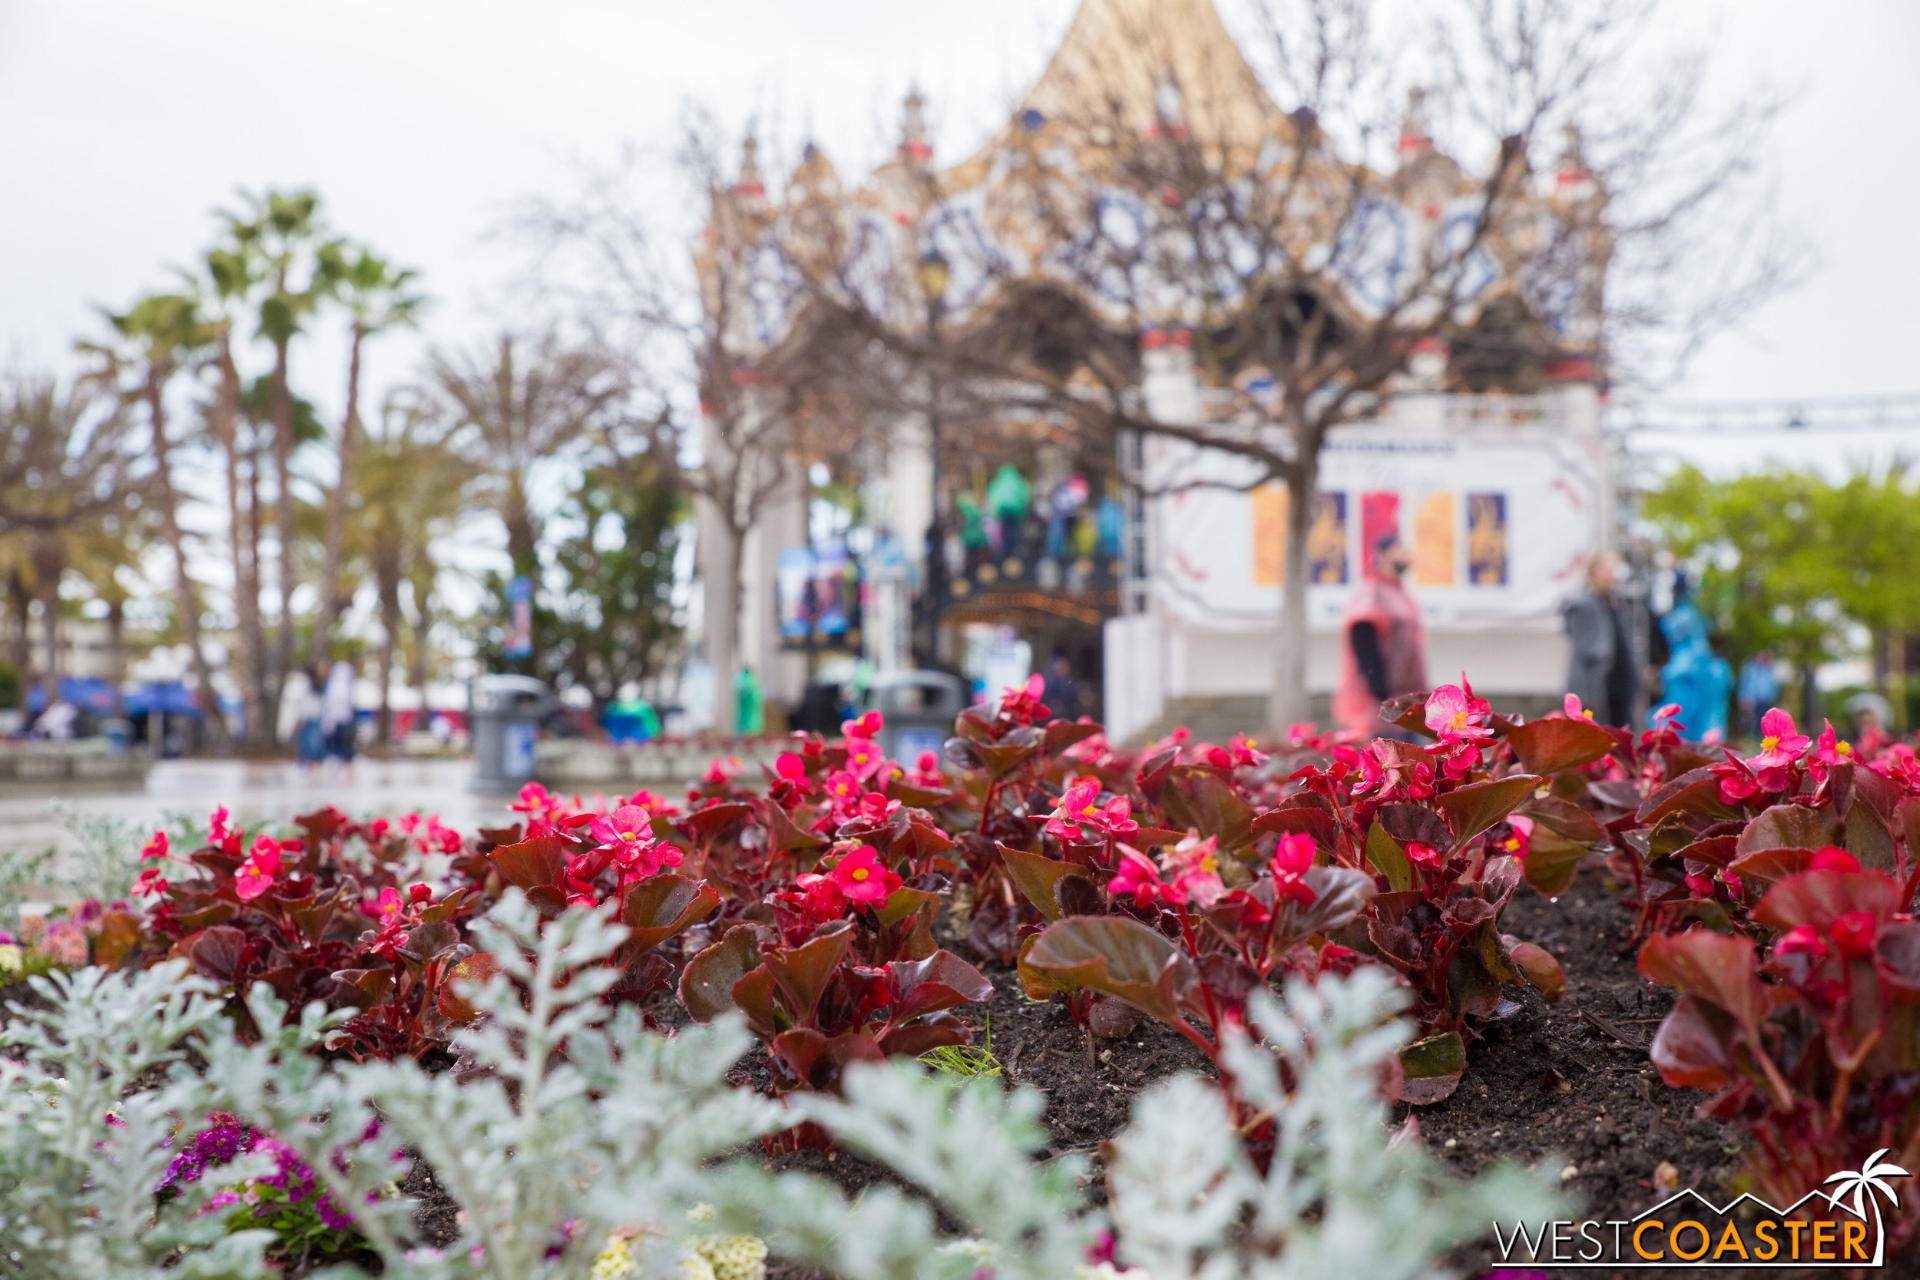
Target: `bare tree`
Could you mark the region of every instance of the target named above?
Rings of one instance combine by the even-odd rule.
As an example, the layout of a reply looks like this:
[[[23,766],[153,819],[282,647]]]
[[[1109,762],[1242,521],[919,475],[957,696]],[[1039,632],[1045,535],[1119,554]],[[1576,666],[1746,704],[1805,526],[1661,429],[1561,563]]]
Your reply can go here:
[[[630,390],[625,363],[617,354],[595,343],[570,344],[550,332],[531,340],[504,333],[488,352],[436,353],[431,362],[431,379],[453,429],[449,445],[468,459],[479,476],[474,491],[496,511],[504,526],[514,574],[537,575],[540,522],[531,498],[537,471],[549,462],[580,449],[625,412]]]
[[[703,227],[676,227],[648,214],[647,178],[658,169],[637,152],[610,169],[586,173],[580,192],[566,201],[538,201],[523,210],[518,231],[538,248],[542,290],[573,314],[594,316],[599,335],[628,351],[635,398],[635,424],[649,434],[678,440],[677,481],[696,497],[701,517],[699,560],[706,593],[705,644],[723,697],[739,668],[744,558],[750,537],[776,503],[805,502],[809,462],[850,452],[849,441],[864,429],[854,413],[826,411],[827,389],[852,385],[847,362],[829,357],[816,329],[811,348],[776,342],[808,299],[802,275],[780,265],[812,244],[808,234],[833,227],[833,208],[812,197],[803,176],[785,192],[769,191],[757,138],[749,133],[735,168],[732,149],[710,116],[689,117],[679,147],[677,171],[705,215]]]
[[[832,254],[788,254],[781,270],[805,269],[808,322],[864,335],[1009,412],[1048,417],[1113,443],[1134,432],[1237,458],[1235,486],[1286,485],[1285,569],[1268,727],[1305,718],[1305,602],[1321,450],[1333,428],[1369,417],[1401,385],[1415,351],[1446,353],[1443,386],[1531,391],[1557,360],[1589,361],[1594,378],[1646,377],[1673,367],[1708,333],[1791,281],[1794,247],[1768,225],[1756,161],[1778,104],[1752,96],[1716,112],[1704,97],[1705,56],[1653,57],[1658,8],[1652,0],[1448,0],[1389,30],[1376,29],[1368,0],[1270,0],[1260,6],[1260,56],[1283,113],[1205,0],[1089,0],[1053,63],[1008,127],[970,164],[944,174],[908,158],[875,183],[889,194],[846,203]],[[1205,385],[1272,385],[1258,416],[1227,421],[1141,393],[1145,370],[1136,334],[1172,335]],[[931,255],[953,281],[944,342],[928,342],[910,264]]]

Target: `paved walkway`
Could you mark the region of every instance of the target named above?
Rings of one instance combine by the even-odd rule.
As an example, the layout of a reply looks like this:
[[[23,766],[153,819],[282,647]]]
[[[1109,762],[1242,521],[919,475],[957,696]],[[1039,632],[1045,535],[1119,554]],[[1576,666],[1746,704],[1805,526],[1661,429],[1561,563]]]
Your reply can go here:
[[[167,813],[184,811],[199,821],[223,803],[242,821],[281,820],[331,804],[354,816],[436,813],[450,826],[467,833],[481,825],[504,825],[509,816],[506,797],[475,795],[466,790],[474,774],[471,759],[363,760],[346,769],[335,766],[303,772],[296,764],[211,760],[162,761],[151,770],[143,792],[51,783],[43,788],[9,787],[0,794],[0,847],[21,850],[41,849],[53,844],[71,848],[75,843],[49,808],[49,801],[65,798],[90,811],[122,817],[151,827]]]

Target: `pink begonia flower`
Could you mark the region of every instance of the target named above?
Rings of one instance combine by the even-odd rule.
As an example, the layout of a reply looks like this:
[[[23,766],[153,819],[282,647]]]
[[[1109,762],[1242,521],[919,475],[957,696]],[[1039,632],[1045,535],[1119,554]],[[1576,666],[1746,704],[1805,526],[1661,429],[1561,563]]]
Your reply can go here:
[[[1316,846],[1311,836],[1299,833],[1290,833],[1281,836],[1274,855],[1268,863],[1275,881],[1275,902],[1293,901],[1303,905],[1311,905],[1316,897],[1315,891],[1301,879],[1314,864]]]
[[[800,781],[805,779],[807,775],[805,763],[801,756],[792,752],[783,752],[777,758],[775,768],[776,776],[786,781]]]
[[[1824,959],[1828,952],[1828,945],[1811,926],[1803,924],[1791,928],[1781,935],[1774,945],[1773,954],[1777,957],[1804,955],[1816,960]]]
[[[1781,769],[1798,761],[1812,743],[1810,738],[1798,732],[1792,716],[1781,708],[1774,708],[1767,711],[1762,719],[1762,737],[1760,754],[1748,758],[1747,763],[1757,770],[1772,770]]]
[[[1182,840],[1165,857],[1166,868],[1173,873],[1173,887],[1178,895],[1173,901],[1192,901],[1204,908],[1213,905],[1225,892],[1225,886],[1218,874],[1217,839],[1212,837],[1203,840],[1191,836]]]
[[[1503,854],[1524,860],[1530,851],[1530,840],[1534,825],[1533,820],[1523,815],[1512,814],[1505,820],[1511,829],[1511,834],[1503,841],[1499,842],[1498,849]]]
[[[1863,959],[1873,955],[1877,923],[1873,915],[1866,911],[1853,911],[1841,915],[1832,922],[1829,932],[1835,946],[1841,953],[1851,959]]]
[[[622,805],[611,812],[594,818],[589,829],[591,838],[601,847],[611,847],[617,850],[629,850],[642,843],[652,839],[650,816],[643,808],[631,805]]]
[[[1426,843],[1414,841],[1407,844],[1405,848],[1406,855],[1411,862],[1431,870],[1437,869],[1441,866],[1443,859],[1436,847]]]
[[[1584,718],[1590,720],[1594,719],[1592,711],[1583,707],[1581,700],[1578,696],[1572,693],[1567,693],[1564,698],[1563,705],[1564,713],[1567,718],[1574,719]]]
[[[835,885],[849,901],[870,905],[884,903],[890,895],[903,884],[901,877],[881,864],[874,847],[864,845],[843,856],[829,873]]]
[[[169,837],[165,831],[156,831],[143,848],[139,856],[142,861],[169,857],[170,847]]]
[[[1443,742],[1486,739],[1493,736],[1493,731],[1481,721],[1470,694],[1459,686],[1445,685],[1434,689],[1425,703],[1425,723]]]
[[[847,739],[847,771],[864,782],[880,770],[885,765],[885,758],[877,744],[871,738],[854,737]]]
[[[1159,901],[1176,902],[1184,900],[1181,886],[1164,884],[1159,877],[1159,869],[1146,857],[1130,849],[1123,848],[1120,852],[1120,863],[1117,872],[1108,885],[1108,893],[1114,897],[1130,894],[1140,906],[1150,906]]]
[[[1098,799],[1101,788],[1098,779],[1070,779],[1045,827],[1046,832],[1063,840],[1074,841],[1082,838],[1081,822],[1091,823],[1099,812]]]
[[[1856,856],[1844,849],[1833,846],[1826,846],[1814,852],[1809,864],[1809,869],[1816,871],[1831,871],[1858,872],[1863,869]]]
[[[1839,739],[1830,721],[1823,721],[1823,730],[1816,741],[1813,766],[1816,776],[1823,781],[1827,769],[1839,764],[1851,762],[1854,758],[1852,745]]]
[[[399,891],[391,885],[382,889],[375,904],[375,917],[384,924],[399,918],[405,909],[406,903]]]
[[[263,895],[272,887],[281,868],[281,848],[278,842],[262,835],[255,843],[247,858],[235,873],[235,892],[241,901],[251,901]]]
[[[878,710],[866,712],[856,719],[843,722],[841,727],[843,737],[850,739],[874,739],[884,728],[884,717]]]

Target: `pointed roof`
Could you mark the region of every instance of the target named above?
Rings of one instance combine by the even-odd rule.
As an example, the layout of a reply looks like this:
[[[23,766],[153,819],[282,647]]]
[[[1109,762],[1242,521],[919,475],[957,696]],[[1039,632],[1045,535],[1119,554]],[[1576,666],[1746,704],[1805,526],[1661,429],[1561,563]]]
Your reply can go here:
[[[1023,110],[1088,123],[1118,115],[1135,129],[1150,129],[1161,117],[1182,118],[1202,142],[1252,145],[1273,130],[1281,117],[1210,0],[1084,0],[1055,55],[1026,97]]]

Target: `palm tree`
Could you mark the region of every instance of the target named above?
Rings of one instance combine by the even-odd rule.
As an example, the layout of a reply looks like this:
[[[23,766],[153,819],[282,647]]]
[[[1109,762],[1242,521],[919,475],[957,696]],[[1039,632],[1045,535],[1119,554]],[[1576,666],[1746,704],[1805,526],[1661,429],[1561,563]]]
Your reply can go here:
[[[355,455],[361,428],[358,405],[362,350],[365,340],[385,330],[413,324],[427,300],[410,291],[417,273],[394,266],[363,247],[345,255],[335,273],[335,298],[347,309],[351,322],[345,411],[337,445],[337,480],[328,495],[319,611],[310,652],[316,656],[324,653],[339,614],[348,599],[339,582],[346,534],[349,501],[355,487]]]
[[[174,481],[171,457],[173,443],[168,430],[166,390],[173,377],[213,336],[190,295],[157,293],[144,296],[125,312],[106,315],[119,340],[119,350],[86,343],[83,348],[100,354],[108,364],[102,375],[120,389],[122,398],[145,405],[152,463],[152,494],[173,559],[177,612],[183,640],[188,647],[204,721],[215,742],[224,748],[231,746],[231,736],[219,708],[202,639],[200,594],[190,572],[185,538],[178,516],[180,498]],[[131,384],[121,385],[122,372],[132,375]]]
[[[229,553],[234,584],[235,623],[231,659],[232,672],[242,691],[248,748],[259,753],[272,749],[275,725],[265,711],[271,701],[260,599],[259,512],[247,504],[248,495],[257,496],[257,446],[240,437],[248,425],[242,414],[244,389],[233,348],[233,332],[259,280],[253,256],[237,243],[217,246],[205,255],[202,274],[193,281],[214,336],[206,359],[215,376],[216,390],[205,411],[207,426],[223,457]]]
[[[376,589],[382,630],[379,667],[381,741],[392,744],[391,690],[403,627],[402,584],[410,582],[416,611],[414,675],[424,694],[429,597],[439,569],[431,548],[435,539],[449,532],[467,508],[467,495],[478,469],[452,445],[449,427],[435,415],[433,406],[407,394],[389,398],[382,415],[382,430],[367,441],[367,453],[356,475],[364,519],[360,525]]]
[[[273,347],[268,419],[271,423],[275,485],[276,578],[280,609],[265,716],[268,724],[277,721],[279,700],[292,660],[294,635],[291,601],[298,580],[295,568],[296,502],[292,484],[292,461],[296,446],[294,398],[290,381],[290,348],[304,325],[333,290],[346,258],[336,242],[324,241],[317,193],[308,190],[249,196],[245,213],[226,215],[230,248],[251,262],[249,274],[265,289],[258,303],[258,333]]]
[[[0,533],[26,539],[27,558],[41,611],[49,701],[56,695],[60,652],[60,585],[71,563],[74,543],[83,531],[133,503],[146,484],[143,452],[131,442],[131,423],[117,397],[105,395],[95,380],[85,380],[62,387],[51,377],[15,376],[0,387]]]

